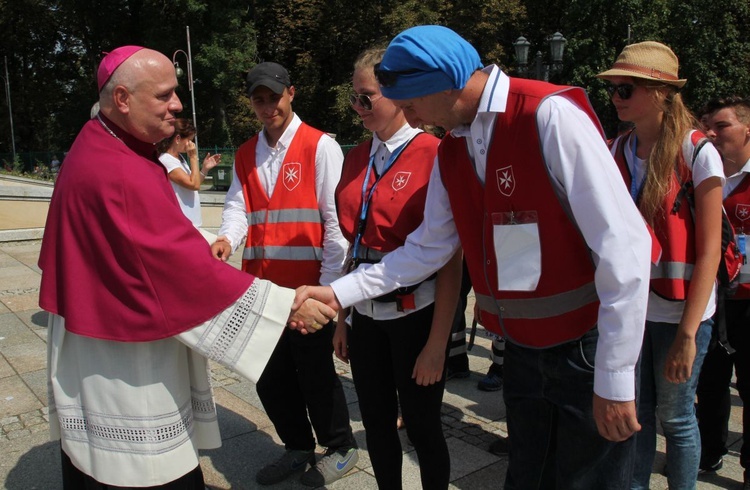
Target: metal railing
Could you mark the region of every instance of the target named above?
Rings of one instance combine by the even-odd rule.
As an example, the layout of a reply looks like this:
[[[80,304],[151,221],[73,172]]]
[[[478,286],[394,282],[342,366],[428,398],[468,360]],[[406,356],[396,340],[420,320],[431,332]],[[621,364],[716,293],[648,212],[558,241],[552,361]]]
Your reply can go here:
[[[0,168],[9,171],[16,171],[27,174],[42,173],[47,174],[51,172],[51,163],[55,158],[62,164],[64,161],[64,157],[67,152],[45,151],[36,151],[32,152],[16,152],[16,156],[18,160],[18,165],[14,166],[13,153],[9,152],[4,153],[0,152]],[[204,159],[207,153],[222,155],[220,166],[232,166],[238,147],[222,147],[214,146],[212,147],[201,147],[199,150],[199,160]],[[343,144],[341,147],[344,154],[357,145],[352,144]]]

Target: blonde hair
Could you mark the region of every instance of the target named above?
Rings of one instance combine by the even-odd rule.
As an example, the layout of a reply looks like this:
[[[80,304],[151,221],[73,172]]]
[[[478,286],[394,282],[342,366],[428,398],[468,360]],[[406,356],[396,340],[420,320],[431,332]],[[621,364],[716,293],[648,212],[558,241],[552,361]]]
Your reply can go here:
[[[366,68],[371,68],[375,65],[381,62],[385,53],[386,49],[377,47],[375,48],[368,48],[360,53],[354,63],[354,70]]]
[[[698,127],[698,122],[684,103],[681,95],[676,88],[670,85],[653,85],[653,82],[636,80],[636,84],[644,85],[649,89],[654,101],[663,113],[661,126],[658,137],[648,158],[645,182],[639,202],[639,209],[648,223],[653,225],[654,219],[661,213],[665,213],[664,200],[671,189],[673,183],[672,176],[676,170],[680,176],[685,168],[677,168],[676,162],[681,161],[682,142],[688,132]]]

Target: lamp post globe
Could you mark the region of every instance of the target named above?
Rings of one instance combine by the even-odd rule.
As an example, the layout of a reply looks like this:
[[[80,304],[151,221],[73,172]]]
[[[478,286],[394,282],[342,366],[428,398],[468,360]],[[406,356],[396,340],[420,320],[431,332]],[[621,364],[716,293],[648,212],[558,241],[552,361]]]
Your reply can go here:
[[[524,37],[520,36],[513,44],[515,51],[517,61],[519,65],[523,66],[528,63],[528,55],[531,43]]]
[[[559,31],[554,33],[551,37],[549,41],[550,45],[550,50],[552,62],[556,64],[562,64],[563,60],[563,54],[565,46],[567,41]]]
[[[516,39],[512,44],[514,48],[517,62],[519,66],[519,75],[523,77],[534,78],[540,80],[549,81],[550,75],[560,72],[563,66],[563,52],[567,41],[560,32],[556,32],[547,38],[550,46],[550,55],[551,63],[548,64],[543,62],[543,56],[541,51],[537,51],[533,61],[533,67],[529,67],[529,55],[531,44],[525,37],[521,36]]]
[[[173,54],[172,61],[175,68],[175,74],[178,79],[185,73],[176,60],[177,55],[181,53],[186,57],[187,63],[187,69],[188,87],[191,97],[191,102],[193,125],[195,127],[196,133],[194,140],[197,149],[198,145],[197,123],[194,90],[194,83],[192,67],[192,57],[190,39],[190,33],[189,26],[186,26],[186,34],[188,51],[186,52],[180,49],[176,50]]]

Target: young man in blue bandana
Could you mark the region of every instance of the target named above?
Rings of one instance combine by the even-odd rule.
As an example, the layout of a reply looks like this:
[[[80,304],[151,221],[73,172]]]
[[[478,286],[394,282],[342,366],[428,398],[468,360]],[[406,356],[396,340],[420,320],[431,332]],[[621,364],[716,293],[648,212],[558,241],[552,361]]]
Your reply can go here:
[[[311,296],[344,306],[426,278],[444,263],[460,245],[464,250],[484,327],[506,338],[504,375],[510,451],[505,488],[628,488],[634,459],[634,433],[640,429],[635,410],[635,372],[645,321],[651,246],[648,232],[612,160],[597,119],[582,89],[508,77],[496,65],[482,67],[477,51],[455,32],[440,26],[418,26],[402,32],[391,42],[376,72],[384,94],[402,108],[410,125],[433,124],[451,131],[442,142],[430,182],[423,224],[409,236],[405,245],[378,264],[363,267],[326,287],[298,290],[298,299]]]

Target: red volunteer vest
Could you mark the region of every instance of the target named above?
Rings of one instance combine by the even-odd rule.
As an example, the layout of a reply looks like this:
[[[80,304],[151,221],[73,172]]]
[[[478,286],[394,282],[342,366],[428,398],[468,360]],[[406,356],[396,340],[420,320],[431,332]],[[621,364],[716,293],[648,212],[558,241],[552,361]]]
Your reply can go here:
[[[403,245],[408,234],[418,227],[423,220],[427,186],[439,142],[436,137],[421,132],[411,140],[389,169],[385,171],[371,197],[361,244],[371,249],[387,253]],[[350,150],[346,157],[341,178],[336,190],[336,202],[340,226],[343,236],[351,243],[355,241],[362,203],[362,187],[367,173],[372,140],[368,140]],[[369,193],[377,178],[373,167],[369,178],[366,195]]]
[[[750,179],[746,175],[741,182],[724,200],[724,206],[728,216],[737,234],[750,235],[750,204]],[[735,293],[732,297],[731,300],[746,299],[750,299],[750,275],[744,270],[740,271],[739,284]],[[743,270],[747,268],[747,266],[743,266]]]
[[[484,186],[477,177],[463,138],[444,137],[438,151],[441,176],[448,195],[485,327],[522,345],[541,348],[552,346],[578,338],[597,324],[599,303],[594,284],[594,267],[589,250],[579,231],[562,206],[550,181],[537,131],[536,110],[543,99],[554,94],[564,94],[585,111],[600,131],[598,120],[581,88],[555,86],[547,83],[511,78],[506,112],[498,114],[488,155]],[[541,250],[541,275],[536,291],[499,291],[503,278],[498,278],[493,240],[493,223],[501,216],[526,211],[536,212]]]
[[[664,212],[655,218],[652,235],[657,239],[662,249],[661,257],[658,267],[652,263],[650,287],[652,291],[664,298],[672,300],[686,300],[696,257],[695,244],[695,227],[689,204],[685,197],[674,212],[674,208],[682,183],[692,180],[692,173],[685,163],[682,153],[680,151],[676,168],[682,173],[679,179],[676,172],[672,174],[671,188],[664,200]],[[615,149],[614,156],[626,185],[630,188],[632,180],[626,161],[624,153],[628,135],[624,135],[614,140]],[[695,130],[690,137],[693,145],[706,136]]]
[[[315,184],[315,160],[317,145],[323,133],[303,123],[297,131],[287,151],[279,173],[272,197],[269,199],[258,177],[256,165],[255,151],[258,139],[257,135],[241,146],[235,157],[236,174],[242,183],[247,212],[248,232],[243,258],[243,270],[258,277],[270,280],[280,286],[295,288],[304,284],[319,284],[324,230],[322,217],[319,210]]]

